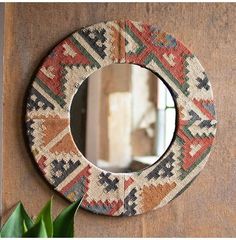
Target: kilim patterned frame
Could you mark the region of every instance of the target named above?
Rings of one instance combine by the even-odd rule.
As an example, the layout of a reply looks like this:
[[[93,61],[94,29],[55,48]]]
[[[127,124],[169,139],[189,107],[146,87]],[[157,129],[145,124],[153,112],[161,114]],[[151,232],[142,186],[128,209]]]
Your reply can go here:
[[[209,156],[216,130],[216,119],[211,86],[204,70],[196,57],[180,42],[170,35],[161,31],[156,26],[125,20],[127,21],[110,21],[83,28],[69,36],[53,49],[41,66],[32,84],[27,104],[26,124],[29,144],[35,159],[44,176],[52,186],[69,200],[74,201],[84,195],[82,207],[95,213],[116,216],[130,216],[140,214],[163,206],[183,192],[203,168]],[[113,63],[124,63],[137,64],[150,70],[162,78],[169,87],[174,97],[178,111],[176,131],[172,144],[163,156],[153,165],[139,172],[133,173],[115,173],[107,172],[95,166],[82,155],[73,140],[70,128],[70,108],[73,97],[83,80],[98,69]]]

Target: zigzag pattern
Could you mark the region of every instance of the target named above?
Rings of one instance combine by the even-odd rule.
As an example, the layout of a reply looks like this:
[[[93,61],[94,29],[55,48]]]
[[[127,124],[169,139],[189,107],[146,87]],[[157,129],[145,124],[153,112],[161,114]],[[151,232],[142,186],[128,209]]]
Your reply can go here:
[[[30,119],[26,121],[26,125],[28,140],[28,141],[31,149],[34,143],[33,140],[34,140],[34,136],[33,135],[34,129],[32,125],[34,124],[34,120],[32,119]]]
[[[88,190],[89,186],[89,182],[90,182],[89,178],[91,174],[90,170],[91,168],[88,164],[87,166],[79,171],[80,172],[75,174],[78,174],[74,176],[73,179],[68,182],[68,183],[58,190],[59,191],[69,199],[72,201],[74,201],[81,198],[85,195]]]
[[[135,209],[137,205],[135,201],[136,201],[137,197],[136,195],[137,191],[136,188],[133,188],[125,198],[124,201],[124,210],[125,208],[124,215],[127,216],[132,216],[136,214],[137,213],[136,209]]]
[[[54,109],[54,105],[51,103],[42,95],[33,87],[32,87],[28,101],[27,106],[27,110],[30,111],[34,110],[37,111],[41,108],[44,110],[49,109]]]
[[[61,160],[53,160],[51,163],[51,171],[53,186],[56,187],[71,173],[81,164],[80,161],[78,161],[74,162],[70,160],[67,162],[66,163],[63,159]]]
[[[106,31],[104,28],[100,29],[92,29],[92,30],[88,28],[84,28],[80,30],[79,33],[94,50],[95,51],[96,51],[99,56],[103,59],[106,57],[106,53],[105,52],[106,46],[105,41],[106,43],[106,37],[104,36]]]
[[[110,215],[112,216],[121,208],[123,204],[122,200],[112,201],[107,200],[103,202],[104,201],[99,200],[97,201],[93,200],[89,202],[90,201],[84,200],[82,204],[82,207],[88,210],[98,214]]]
[[[171,35],[160,30],[157,26],[144,24],[127,20],[106,22],[83,28],[69,36],[54,48],[40,67],[33,84],[27,102],[27,110],[26,123],[29,145],[33,153],[35,160],[45,177],[55,189],[72,202],[83,197],[82,207],[96,213],[114,216],[133,216],[163,206],[184,191],[205,165],[213,142],[216,130],[216,117],[210,82],[204,70],[195,56],[180,42]],[[136,64],[151,70],[168,84],[176,101],[178,110],[177,129],[173,143],[164,156],[153,165],[139,173],[121,174],[110,173],[97,168],[90,164],[75,145],[69,127],[70,116],[69,111],[73,97],[83,80],[96,70],[111,63],[125,63]]]

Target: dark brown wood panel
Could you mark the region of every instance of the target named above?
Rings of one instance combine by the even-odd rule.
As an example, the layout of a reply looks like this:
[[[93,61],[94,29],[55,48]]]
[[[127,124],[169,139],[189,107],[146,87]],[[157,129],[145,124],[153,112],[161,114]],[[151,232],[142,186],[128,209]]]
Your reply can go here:
[[[32,215],[36,215],[41,206],[54,194],[54,214],[58,213],[62,207],[65,207],[68,203],[49,188],[35,167],[25,144],[22,127],[24,118],[23,111],[25,93],[36,68],[41,60],[54,45],[69,34],[82,26],[108,20],[129,18],[133,20],[154,23],[183,41],[200,59],[207,72],[213,86],[219,123],[216,141],[209,161],[205,169],[188,190],[174,201],[161,209],[140,216],[125,218],[115,218],[95,215],[80,209],[76,219],[76,236],[91,237],[135,237],[139,236],[156,237],[165,237],[184,236],[193,237],[202,236],[207,237],[236,236],[236,157],[235,138],[236,132],[235,109],[235,69],[236,5],[224,3],[220,4],[160,3],[89,3],[69,4],[7,3],[5,9],[4,86],[4,144],[3,177],[3,196],[4,220],[17,201],[21,200]]]

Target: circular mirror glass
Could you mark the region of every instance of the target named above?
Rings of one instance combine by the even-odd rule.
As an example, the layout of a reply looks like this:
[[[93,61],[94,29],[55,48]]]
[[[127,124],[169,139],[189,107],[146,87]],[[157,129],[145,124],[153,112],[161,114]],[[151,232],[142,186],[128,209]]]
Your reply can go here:
[[[149,70],[133,64],[112,64],[95,72],[81,84],[73,100],[70,113],[71,115],[71,130],[75,143],[84,156],[91,162],[100,168],[113,172],[132,172],[139,171],[155,163],[162,156],[169,146],[172,140],[175,131],[176,121],[176,113],[175,104],[171,94],[163,82]]]

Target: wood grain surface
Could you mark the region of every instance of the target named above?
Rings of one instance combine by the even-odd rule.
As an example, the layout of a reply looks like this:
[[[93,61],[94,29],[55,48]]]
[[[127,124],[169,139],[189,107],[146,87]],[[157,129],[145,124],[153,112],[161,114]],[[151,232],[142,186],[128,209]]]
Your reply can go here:
[[[4,112],[3,111],[3,50],[4,46],[3,42],[4,38],[4,12],[5,6],[4,8],[4,3],[0,3],[0,113]],[[3,160],[2,162],[3,156],[3,114],[0,114],[0,198],[1,200],[2,198],[2,183],[1,179],[2,167]],[[0,200],[0,217],[2,214],[2,201]],[[0,225],[1,223],[1,217],[0,219]]]
[[[32,215],[36,215],[38,211],[49,198],[54,194],[54,212],[55,216],[62,207],[69,205],[66,201],[52,190],[40,175],[25,144],[23,127],[25,94],[37,67],[42,59],[55,44],[59,42],[69,34],[81,27],[103,21],[128,18],[137,21],[145,21],[151,24],[156,24],[162,29],[173,34],[177,38],[182,40],[191,51],[197,55],[206,70],[212,84],[216,103],[218,119],[218,126],[217,137],[207,166],[188,190],[168,205],[158,210],[140,216],[130,217],[108,217],[95,215],[80,209],[76,218],[76,237],[82,237],[215,237],[236,237],[236,149],[235,145],[236,127],[235,114],[236,110],[235,97],[236,84],[235,79],[235,57],[236,27],[235,23],[236,13],[236,5],[227,3],[208,4],[204,3],[195,4],[187,3],[81,3],[69,4],[8,3],[5,6],[5,35],[4,58],[4,96],[3,173],[1,177],[4,185],[2,190],[4,214],[3,219],[7,217],[10,211],[20,199]]]

